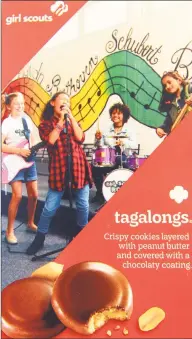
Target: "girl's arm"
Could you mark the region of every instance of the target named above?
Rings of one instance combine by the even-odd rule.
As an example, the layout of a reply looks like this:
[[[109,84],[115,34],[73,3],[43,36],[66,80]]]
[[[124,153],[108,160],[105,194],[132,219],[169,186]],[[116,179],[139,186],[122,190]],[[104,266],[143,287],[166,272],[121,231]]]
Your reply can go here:
[[[166,133],[168,133],[172,130],[171,129],[172,124],[173,124],[169,113],[167,113],[167,115],[163,123],[159,128],[160,128]]]
[[[188,91],[190,95],[188,99],[187,98],[185,102],[190,106],[192,106],[192,82],[190,82],[188,86],[189,86],[188,89]]]
[[[103,136],[101,132],[99,131],[98,130],[95,134],[94,145],[96,147],[102,146],[104,144],[103,140]]]
[[[111,147],[114,147],[116,143],[116,139],[110,138],[108,138],[106,134],[103,135],[104,145]]]
[[[51,123],[48,121],[42,121],[42,122],[39,126],[39,134],[41,139],[47,143],[51,145],[54,145],[58,138],[59,138],[60,134],[63,129],[63,119],[61,118],[58,122],[55,128],[53,128]]]
[[[49,121],[45,121],[45,119],[39,126],[39,130],[40,138],[47,143],[51,145],[54,145],[58,138],[59,138],[60,134],[63,129],[64,125],[64,121],[63,117],[61,117],[58,122],[54,129]],[[79,142],[82,142],[84,139],[84,134],[82,130],[79,126],[75,119],[70,117],[71,122],[74,133],[74,135],[75,139]]]
[[[2,152],[4,153],[15,154],[19,155],[23,157],[28,157],[30,155],[31,151],[27,149],[22,148],[18,148],[14,146],[10,146],[5,144],[6,135],[5,137],[2,133]]]
[[[73,116],[72,114],[69,114],[69,116],[71,123],[74,134],[74,136],[76,140],[76,141],[81,142],[85,141],[84,140],[84,134],[81,128],[74,117]]]
[[[62,117],[58,122],[56,126],[50,133],[48,137],[48,140],[49,144],[54,145],[58,138],[59,138],[60,134],[63,129],[63,122],[64,124]]]
[[[189,98],[185,101],[189,106],[192,106],[192,93]]]
[[[83,143],[82,142],[84,141],[85,137],[85,135],[80,126],[72,114],[72,113],[69,107],[66,106],[64,110],[62,112],[63,119],[65,119],[65,114],[67,114],[70,120],[74,135],[75,138],[77,142]]]

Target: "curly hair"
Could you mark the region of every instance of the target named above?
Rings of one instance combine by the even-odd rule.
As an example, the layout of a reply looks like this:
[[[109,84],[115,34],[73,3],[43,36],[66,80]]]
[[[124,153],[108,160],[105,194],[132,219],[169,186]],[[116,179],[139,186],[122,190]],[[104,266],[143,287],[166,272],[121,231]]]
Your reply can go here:
[[[131,112],[128,106],[124,104],[118,103],[114,104],[109,110],[110,117],[111,117],[113,112],[115,111],[113,110],[118,110],[123,113],[123,124],[127,122],[130,117]]]
[[[187,82],[177,71],[170,71],[168,72],[164,72],[163,76],[161,78],[162,89],[162,93],[159,106],[159,111],[162,112],[167,112],[170,110],[172,101],[174,100],[175,96],[175,94],[173,93],[169,93],[166,91],[164,86],[162,82],[163,82],[163,79],[167,76],[171,77],[176,80],[178,80],[180,81],[182,86],[184,86],[188,84],[188,80]]]
[[[56,93],[55,93],[52,97],[48,102],[45,107],[42,114],[42,120],[50,120],[51,118],[54,114],[54,109],[52,105],[51,106],[51,102],[56,100],[57,97],[61,94],[66,94],[64,95],[68,96],[64,91],[60,91]]]

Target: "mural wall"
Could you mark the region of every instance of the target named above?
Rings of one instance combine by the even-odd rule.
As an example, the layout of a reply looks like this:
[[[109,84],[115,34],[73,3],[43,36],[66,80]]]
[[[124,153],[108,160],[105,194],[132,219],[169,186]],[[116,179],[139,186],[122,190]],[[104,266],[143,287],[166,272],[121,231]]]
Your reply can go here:
[[[166,112],[159,112],[158,108],[162,90],[161,77],[165,71],[176,70],[186,79],[192,79],[192,35],[190,29],[186,29],[184,24],[178,24],[177,18],[185,18],[185,22],[191,22],[191,17],[188,2],[172,2],[147,1],[141,2],[137,1],[137,7],[133,6],[133,2],[126,2],[127,20],[125,24],[125,16],[120,5],[117,15],[123,18],[124,23],[116,25],[111,22],[109,28],[87,34],[82,30],[78,38],[66,42],[67,25],[56,34],[25,67],[15,78],[4,91],[8,92],[18,90],[24,93],[26,101],[26,111],[31,117],[35,125],[38,126],[44,106],[53,94],[60,90],[64,90],[71,96],[72,112],[81,125],[86,134],[86,143],[93,143],[95,131],[99,128],[103,130],[109,125],[110,121],[108,112],[111,105],[117,102],[123,102],[131,108],[131,116],[129,123],[136,133],[141,155],[149,155],[163,140],[156,135],[155,129],[162,124],[166,116]],[[89,2],[78,14],[81,29],[86,19],[86,7],[90,5]],[[114,13],[114,7],[110,10],[110,0],[104,17],[110,22],[110,18]],[[76,18],[72,18],[69,24],[71,28],[76,22]],[[93,9],[92,17],[96,15]],[[38,139],[38,129],[36,128],[37,137]]]

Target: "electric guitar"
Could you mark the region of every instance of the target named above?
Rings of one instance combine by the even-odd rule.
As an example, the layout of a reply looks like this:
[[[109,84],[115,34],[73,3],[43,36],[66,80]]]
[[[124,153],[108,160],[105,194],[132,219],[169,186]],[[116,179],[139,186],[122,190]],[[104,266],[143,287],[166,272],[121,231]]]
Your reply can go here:
[[[190,105],[186,104],[185,104],[183,108],[180,111],[176,119],[171,128],[171,131],[177,126],[188,112],[192,110],[192,107]]]
[[[29,168],[30,167],[34,164],[34,161],[30,161],[31,156],[33,155],[41,148],[45,145],[45,142],[41,142],[35,145],[30,148],[28,146],[28,142],[29,141],[25,140],[16,145],[17,148],[22,148],[27,149],[29,148],[31,152],[29,157],[27,158],[23,158],[22,156],[15,154],[6,153],[2,153],[2,184],[6,184],[12,181],[13,179],[17,174],[20,170]]]

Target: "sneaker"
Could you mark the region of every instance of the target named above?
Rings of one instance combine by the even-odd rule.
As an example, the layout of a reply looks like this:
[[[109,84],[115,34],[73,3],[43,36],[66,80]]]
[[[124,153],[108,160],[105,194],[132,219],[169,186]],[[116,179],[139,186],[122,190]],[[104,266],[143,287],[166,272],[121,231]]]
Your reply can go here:
[[[41,233],[42,232],[37,232],[37,233],[33,241],[29,247],[27,248],[26,253],[26,254],[31,255],[37,254],[35,253],[38,252],[42,247],[43,249],[45,238],[45,234]]]
[[[34,225],[29,225],[28,223],[27,228],[28,231],[37,232],[38,227],[37,226],[33,224]]]
[[[9,245],[10,244],[13,245],[18,244],[18,242],[16,236],[13,234],[7,234],[6,232],[5,239]]]

